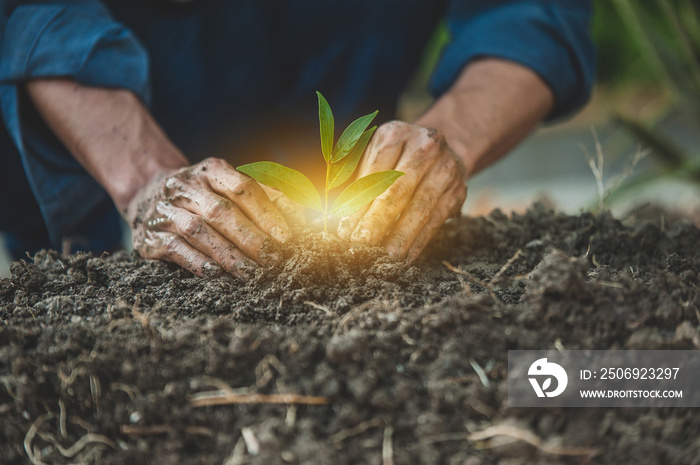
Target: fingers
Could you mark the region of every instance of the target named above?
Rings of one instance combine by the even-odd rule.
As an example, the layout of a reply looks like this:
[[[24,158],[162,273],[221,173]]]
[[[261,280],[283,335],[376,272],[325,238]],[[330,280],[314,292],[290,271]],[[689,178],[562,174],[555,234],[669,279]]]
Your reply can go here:
[[[366,148],[358,170],[358,177],[374,172],[392,169],[397,165],[406,146],[410,129],[410,125],[399,121],[391,121],[381,126],[374,134]]]
[[[373,138],[363,166],[364,173],[388,169],[397,169],[405,173],[386,191],[363,209],[352,216],[341,220],[339,231],[340,236],[371,245],[383,243],[390,254],[400,258],[407,257],[414,260],[444,221],[455,212],[459,211],[466,197],[465,172],[459,159],[451,152],[444,139],[436,131],[403,123],[392,123],[386,132],[383,127],[377,130],[378,141]],[[383,152],[386,158],[379,156]]]
[[[350,237],[351,240],[365,243],[371,245],[377,245],[381,240],[399,215],[406,207],[410,201],[414,190],[418,181],[415,176],[411,176],[408,173],[400,178],[386,191],[372,202],[367,211],[358,223]]]
[[[385,192],[371,203],[370,207],[355,228],[350,240],[362,241],[372,245],[379,243],[391,229],[398,217],[408,213],[416,220],[416,214],[426,217],[438,198],[447,188],[454,177],[450,164],[444,161],[445,156],[441,142],[422,130],[419,136],[404,145],[402,156],[395,169],[407,173],[401,177]],[[398,231],[409,237],[413,231],[404,229],[411,226],[410,222]],[[419,183],[423,188],[418,189]]]
[[[459,212],[460,208],[455,209],[455,206],[461,206],[466,196],[466,188],[457,186],[439,199],[426,223],[407,249],[406,254],[407,263],[413,263],[446,220]],[[406,247],[407,241],[401,248],[402,252]]]
[[[258,230],[280,242],[286,242],[289,237],[289,228],[284,218],[271,201],[260,185],[253,179],[235,170],[223,160],[215,159],[207,159],[202,166],[207,168],[205,177],[211,190],[223,198],[228,199],[239,208],[244,215],[251,220]]]
[[[187,243],[183,238],[175,234],[167,232],[149,232],[144,240],[145,244],[145,248],[140,252],[143,257],[149,259],[156,259],[170,261],[188,270],[198,276],[211,279],[220,275],[223,271],[221,267],[213,260]]]
[[[283,217],[288,225],[294,225],[302,227],[306,227],[309,221],[304,207],[293,201],[279,190],[263,185],[259,186],[265,191],[265,193],[274,206],[280,213]]]
[[[193,237],[203,234],[211,241],[215,241],[213,233],[221,236],[225,241],[234,245],[244,254],[260,264],[265,264],[277,258],[273,256],[264,256],[263,247],[267,237],[243,212],[239,205],[208,190],[202,189],[195,185],[183,183],[176,188],[181,195],[173,200],[173,205],[185,209],[195,215],[192,224],[178,232],[191,244],[195,241],[201,244],[201,240]],[[187,217],[183,214],[179,214],[171,219]],[[162,214],[168,214],[167,210],[163,209]]]
[[[358,170],[358,178],[373,172],[394,169],[405,149],[407,140],[405,136],[408,124],[397,121],[392,121],[380,127],[375,133],[366,149]],[[350,239],[358,224],[373,204],[371,202],[350,216],[342,218],[339,223],[338,234],[341,238]]]
[[[349,240],[351,236],[357,225],[365,214],[369,210],[371,203],[360,208],[358,211],[351,215],[340,219],[338,229],[338,236],[345,240]]]
[[[212,277],[224,271],[240,277],[249,277],[258,264],[265,264],[278,260],[274,253],[268,252],[267,242],[273,240],[283,242],[288,239],[288,227],[284,219],[257,183],[221,160],[210,159],[190,167],[184,168],[164,178],[158,178],[141,190],[135,198],[132,209],[138,212],[132,224],[132,235],[135,249],[144,257],[172,261],[200,276]]]
[[[416,237],[428,222],[432,215],[435,206],[439,200],[441,193],[431,186],[427,186],[422,183],[421,187],[409,204],[405,212],[395,224],[385,243],[387,252],[392,256],[401,257],[405,257],[411,244],[413,243]]]
[[[243,253],[232,243],[220,234],[216,230],[200,217],[184,209],[178,209],[171,207],[174,211],[168,215],[174,231],[187,241],[192,247],[211,258],[226,271],[241,278],[251,278],[257,265]]]
[[[393,226],[391,232],[385,240],[385,245],[389,254],[399,257],[405,257],[411,245],[432,216],[435,208],[442,196],[448,197],[452,208],[459,206],[463,203],[464,199],[452,192],[447,192],[462,184],[460,178],[454,176],[453,167],[448,163],[437,163],[419,185],[406,208]],[[443,221],[449,218],[444,216]]]

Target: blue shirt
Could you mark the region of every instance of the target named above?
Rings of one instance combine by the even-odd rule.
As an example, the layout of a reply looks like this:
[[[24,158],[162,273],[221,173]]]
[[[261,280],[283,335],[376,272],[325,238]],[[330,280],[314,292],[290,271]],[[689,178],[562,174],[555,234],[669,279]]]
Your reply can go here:
[[[264,138],[264,128],[281,127],[280,121],[315,121],[315,89],[323,92],[333,109],[340,126],[350,118],[378,109],[384,120],[392,118],[398,97],[414,71],[429,36],[443,17],[452,36],[432,76],[430,87],[436,97],[447,90],[470,59],[493,55],[520,63],[536,71],[554,92],[556,103],[549,119],[569,114],[587,101],[594,77],[594,51],[588,31],[591,14],[590,0],[407,0],[310,1],[202,0],[182,4],[168,0],[0,1],[0,99],[4,128],[0,128],[0,228],[17,240],[49,241],[57,249],[67,237],[81,248],[96,251],[118,247],[118,216],[106,193],[73,158],[42,121],[20,84],[31,78],[68,76],[85,85],[129,89],[141,98],[172,140],[194,161],[200,160],[209,141],[242,136],[252,131]]]

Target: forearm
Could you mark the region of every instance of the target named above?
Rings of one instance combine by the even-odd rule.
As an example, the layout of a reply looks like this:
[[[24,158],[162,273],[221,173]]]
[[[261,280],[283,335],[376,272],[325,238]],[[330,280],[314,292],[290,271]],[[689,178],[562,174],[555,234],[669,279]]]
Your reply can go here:
[[[537,74],[525,67],[513,62],[491,58],[486,58],[471,63],[463,70],[455,84],[423,115],[416,121],[418,125],[437,129],[446,139],[450,147],[463,162],[470,177],[494,163],[530,133],[550,111],[554,103],[553,93]]]
[[[123,90],[86,87],[68,79],[39,79],[26,82],[27,92],[47,124],[84,168],[104,187],[121,213],[125,214],[130,202],[138,191],[161,173],[169,172],[188,165],[186,158],[171,142],[150,115],[148,111],[133,93]]]

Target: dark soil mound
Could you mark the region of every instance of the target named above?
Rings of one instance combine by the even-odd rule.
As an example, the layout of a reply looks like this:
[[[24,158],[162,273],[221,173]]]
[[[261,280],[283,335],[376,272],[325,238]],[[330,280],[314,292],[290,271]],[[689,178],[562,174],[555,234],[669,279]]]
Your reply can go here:
[[[687,220],[616,221],[608,213],[567,216],[536,206],[526,214],[509,218],[497,211],[484,218],[463,218],[447,224],[416,267],[393,262],[379,249],[351,248],[313,236],[285,248],[286,260],[245,282],[227,276],[208,282],[168,264],[142,260],[125,253],[98,259],[82,254],[64,258],[53,252],[39,252],[32,263],[13,263],[11,279],[0,280],[0,463],[214,464],[334,463],[408,464],[625,463],[700,464],[700,417],[694,409],[648,408],[626,409],[507,409],[507,350],[512,349],[700,349],[700,231]]]

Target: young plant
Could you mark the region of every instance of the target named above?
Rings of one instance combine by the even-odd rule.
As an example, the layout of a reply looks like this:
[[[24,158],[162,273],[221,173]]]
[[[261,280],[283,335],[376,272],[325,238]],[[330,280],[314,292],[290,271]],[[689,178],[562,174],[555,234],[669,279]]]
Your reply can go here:
[[[326,166],[326,176],[323,202],[319,193],[308,178],[300,172],[277,163],[264,161],[238,166],[237,170],[243,172],[262,184],[281,190],[287,197],[303,206],[322,212],[324,220],[324,232],[327,232],[328,216],[344,217],[352,214],[388,189],[403,172],[392,170],[376,172],[358,179],[345,188],[330,205],[328,199],[328,192],[340,186],[350,178],[356,169],[360,159],[376,127],[367,128],[378,112],[361,117],[350,124],[334,145],[334,120],[332,112],[327,102],[320,92],[317,92],[318,98],[321,147]]]

